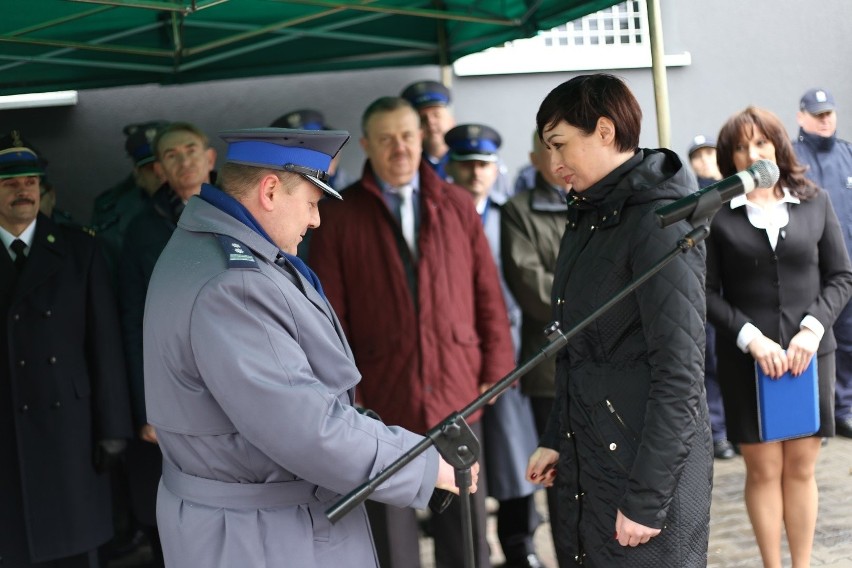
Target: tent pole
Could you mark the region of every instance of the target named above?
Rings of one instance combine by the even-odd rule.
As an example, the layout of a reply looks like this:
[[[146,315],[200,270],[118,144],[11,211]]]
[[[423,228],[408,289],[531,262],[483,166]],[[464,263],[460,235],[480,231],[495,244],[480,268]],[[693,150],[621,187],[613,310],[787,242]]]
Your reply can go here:
[[[438,54],[440,70],[440,82],[449,89],[452,89],[453,78],[452,73],[452,68],[450,61],[449,44],[447,40],[447,35],[446,24],[444,20],[436,21],[437,40]],[[446,11],[446,7],[442,0],[433,0],[433,5],[436,11]]]
[[[671,147],[671,131],[668,92],[662,26],[660,14],[660,0],[646,0],[649,21],[653,78],[657,120],[658,140],[658,147]]]

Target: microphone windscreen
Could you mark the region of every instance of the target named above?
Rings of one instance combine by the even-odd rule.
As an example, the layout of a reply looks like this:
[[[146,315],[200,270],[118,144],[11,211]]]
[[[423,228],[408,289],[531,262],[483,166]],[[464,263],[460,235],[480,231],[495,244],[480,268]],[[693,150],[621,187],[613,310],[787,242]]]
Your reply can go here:
[[[763,188],[771,188],[777,183],[780,177],[780,171],[776,163],[770,160],[765,159],[761,159],[752,164],[748,169],[756,180],[756,187]]]

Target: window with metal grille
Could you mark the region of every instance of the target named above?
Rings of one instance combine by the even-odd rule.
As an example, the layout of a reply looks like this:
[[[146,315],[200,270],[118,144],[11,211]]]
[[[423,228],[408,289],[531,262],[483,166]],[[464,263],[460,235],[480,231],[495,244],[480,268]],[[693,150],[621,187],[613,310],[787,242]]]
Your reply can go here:
[[[464,57],[454,63],[454,70],[457,75],[476,75],[568,71],[602,70],[651,67],[651,61],[647,9],[645,0],[630,0],[543,32],[531,38],[519,40]],[[666,56],[666,65],[686,65],[690,63],[688,53]]]

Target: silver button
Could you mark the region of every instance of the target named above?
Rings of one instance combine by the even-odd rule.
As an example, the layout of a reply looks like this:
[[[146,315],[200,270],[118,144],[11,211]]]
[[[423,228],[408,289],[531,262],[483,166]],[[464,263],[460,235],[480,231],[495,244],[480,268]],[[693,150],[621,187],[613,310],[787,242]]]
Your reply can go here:
[[[609,444],[609,448],[611,451],[615,451],[617,448],[617,444],[613,442]]]

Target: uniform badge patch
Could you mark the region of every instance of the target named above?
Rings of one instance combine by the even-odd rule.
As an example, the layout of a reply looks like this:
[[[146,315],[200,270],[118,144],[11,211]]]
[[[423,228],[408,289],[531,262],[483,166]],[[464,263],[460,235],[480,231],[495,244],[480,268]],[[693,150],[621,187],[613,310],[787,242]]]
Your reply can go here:
[[[235,239],[224,235],[216,235],[219,241],[227,260],[229,268],[258,268],[256,260],[250,249],[246,245]]]

